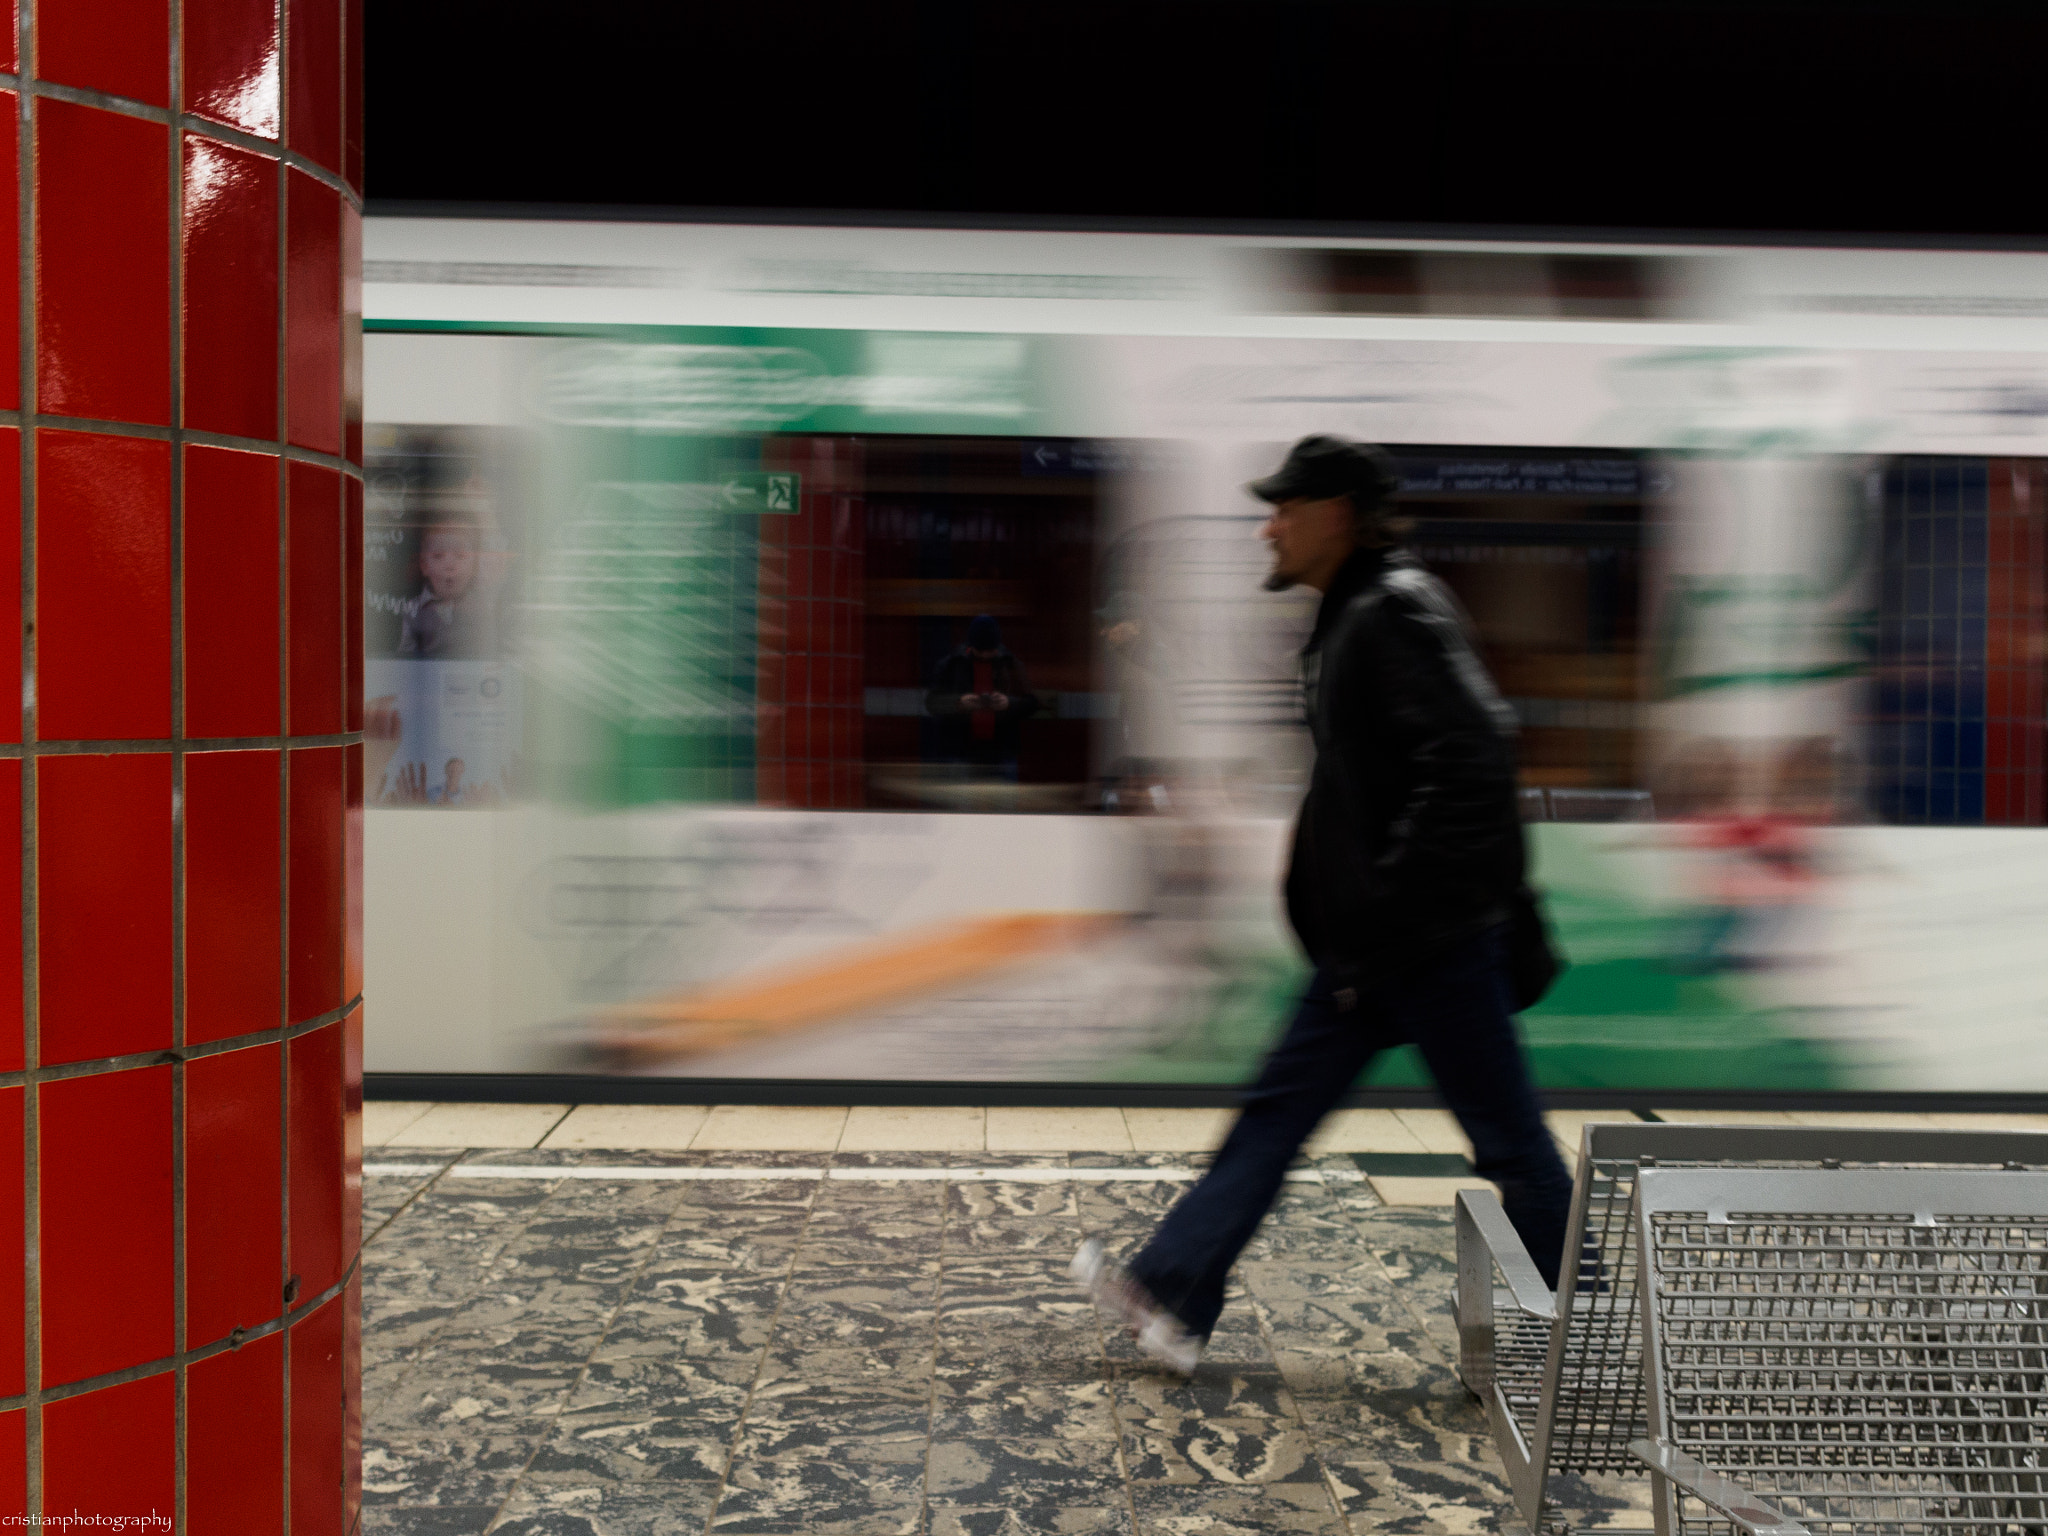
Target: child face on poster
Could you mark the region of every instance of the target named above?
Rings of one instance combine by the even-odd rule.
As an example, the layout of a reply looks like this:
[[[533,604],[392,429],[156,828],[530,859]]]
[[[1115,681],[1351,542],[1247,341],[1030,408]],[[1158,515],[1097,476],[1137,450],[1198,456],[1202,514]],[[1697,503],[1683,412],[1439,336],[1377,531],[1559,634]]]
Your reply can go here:
[[[455,602],[468,595],[476,580],[479,562],[477,537],[473,529],[457,525],[437,525],[427,529],[422,539],[419,562],[427,586],[437,601]]]

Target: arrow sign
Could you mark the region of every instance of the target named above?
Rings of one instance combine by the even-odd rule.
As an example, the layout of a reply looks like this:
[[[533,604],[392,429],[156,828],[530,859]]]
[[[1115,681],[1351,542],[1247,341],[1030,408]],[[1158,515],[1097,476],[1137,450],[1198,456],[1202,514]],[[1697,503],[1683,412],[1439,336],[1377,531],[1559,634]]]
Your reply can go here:
[[[721,497],[727,508],[733,511],[793,515],[799,511],[802,477],[795,472],[765,471],[736,473],[726,477],[721,486]]]

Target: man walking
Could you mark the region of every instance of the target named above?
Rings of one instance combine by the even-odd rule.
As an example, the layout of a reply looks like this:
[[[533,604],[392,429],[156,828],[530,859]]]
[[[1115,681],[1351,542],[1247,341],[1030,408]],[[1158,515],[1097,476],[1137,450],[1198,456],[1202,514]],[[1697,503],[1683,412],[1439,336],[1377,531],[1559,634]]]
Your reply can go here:
[[[1269,1055],[1214,1163],[1125,1268],[1110,1261],[1099,1239],[1084,1242],[1072,1265],[1075,1278],[1131,1329],[1148,1355],[1190,1373],[1223,1307],[1226,1274],[1274,1201],[1295,1154],[1379,1050],[1414,1042],[1473,1146],[1475,1171],[1499,1185],[1506,1213],[1550,1284],[1556,1285],[1572,1185],[1545,1126],[1512,1019],[1508,956],[1509,927],[1539,933],[1523,883],[1525,856],[1516,795],[1512,713],[1483,669],[1455,600],[1397,541],[1384,507],[1398,481],[1383,450],[1334,438],[1309,437],[1294,446],[1280,470],[1249,488],[1274,509],[1261,532],[1274,553],[1269,591],[1305,584],[1324,594],[1302,661],[1306,712],[1317,756],[1295,833],[1286,889],[1288,916],[1316,971],[1285,1035]]]

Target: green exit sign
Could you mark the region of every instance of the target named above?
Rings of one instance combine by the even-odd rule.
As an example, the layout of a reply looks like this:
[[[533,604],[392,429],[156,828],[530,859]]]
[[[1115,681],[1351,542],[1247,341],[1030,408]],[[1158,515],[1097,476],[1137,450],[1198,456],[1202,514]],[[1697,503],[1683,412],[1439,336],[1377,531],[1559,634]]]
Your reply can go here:
[[[793,515],[798,512],[802,477],[795,472],[761,471],[733,473],[724,478],[721,488],[722,498],[730,510]]]

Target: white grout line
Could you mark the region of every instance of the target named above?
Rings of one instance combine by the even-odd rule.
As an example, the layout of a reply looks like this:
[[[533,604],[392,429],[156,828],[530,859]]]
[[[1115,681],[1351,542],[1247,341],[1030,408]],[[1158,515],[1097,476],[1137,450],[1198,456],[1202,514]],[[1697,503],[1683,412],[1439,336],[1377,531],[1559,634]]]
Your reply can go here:
[[[364,1176],[420,1176],[444,1172],[451,1178],[512,1180],[689,1181],[845,1180],[895,1182],[948,1181],[952,1182],[1097,1183],[1185,1183],[1200,1178],[1199,1170],[1179,1167],[1124,1168],[1118,1167],[902,1168],[880,1167],[690,1167],[627,1165],[564,1165],[364,1163]],[[1313,1184],[1363,1182],[1365,1174],[1343,1170],[1296,1169],[1286,1172],[1286,1181]]]

